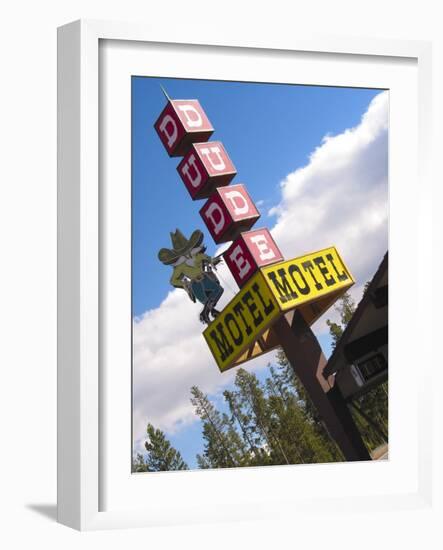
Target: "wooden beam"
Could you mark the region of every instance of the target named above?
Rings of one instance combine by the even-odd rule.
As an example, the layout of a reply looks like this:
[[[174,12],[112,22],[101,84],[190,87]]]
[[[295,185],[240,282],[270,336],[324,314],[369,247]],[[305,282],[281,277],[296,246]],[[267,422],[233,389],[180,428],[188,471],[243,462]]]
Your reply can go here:
[[[317,410],[329,433],[341,450],[346,460],[351,461],[371,460],[370,455],[363,441],[345,401],[337,388],[332,383],[332,379],[327,380],[322,374],[327,362],[317,339],[300,312],[295,310],[291,324],[283,315],[273,326],[274,331],[277,336],[289,362],[311,398]]]

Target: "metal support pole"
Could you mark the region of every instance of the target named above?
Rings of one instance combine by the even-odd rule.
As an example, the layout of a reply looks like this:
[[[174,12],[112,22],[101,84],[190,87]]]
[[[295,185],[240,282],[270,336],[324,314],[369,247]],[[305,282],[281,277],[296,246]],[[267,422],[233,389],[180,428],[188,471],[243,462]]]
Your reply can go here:
[[[348,461],[372,460],[346,404],[338,389],[331,384],[322,374],[327,362],[319,343],[313,332],[300,313],[295,311],[290,324],[284,315],[273,326],[274,333],[276,334],[289,362],[305,388],[313,402],[328,431],[335,441]]]

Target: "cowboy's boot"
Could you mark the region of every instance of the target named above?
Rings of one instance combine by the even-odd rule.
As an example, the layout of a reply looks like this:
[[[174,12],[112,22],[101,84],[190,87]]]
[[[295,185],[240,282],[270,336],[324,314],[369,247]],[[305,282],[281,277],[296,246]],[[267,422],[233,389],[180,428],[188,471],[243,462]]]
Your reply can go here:
[[[209,313],[209,305],[210,304],[206,303],[201,313],[200,314],[200,320],[201,322],[209,325],[210,324]]]
[[[220,315],[220,311],[218,310],[214,307],[211,310],[211,314],[214,319]]]

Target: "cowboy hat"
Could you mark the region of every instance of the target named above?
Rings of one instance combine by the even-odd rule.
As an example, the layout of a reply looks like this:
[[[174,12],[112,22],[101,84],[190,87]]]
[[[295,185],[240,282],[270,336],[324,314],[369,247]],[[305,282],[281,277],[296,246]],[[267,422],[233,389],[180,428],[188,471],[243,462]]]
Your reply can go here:
[[[166,265],[169,265],[176,261],[179,257],[185,255],[194,248],[198,246],[202,243],[204,236],[201,230],[195,230],[188,241],[178,228],[174,233],[170,233],[171,240],[173,248],[172,249],[162,248],[158,253],[159,260]]]

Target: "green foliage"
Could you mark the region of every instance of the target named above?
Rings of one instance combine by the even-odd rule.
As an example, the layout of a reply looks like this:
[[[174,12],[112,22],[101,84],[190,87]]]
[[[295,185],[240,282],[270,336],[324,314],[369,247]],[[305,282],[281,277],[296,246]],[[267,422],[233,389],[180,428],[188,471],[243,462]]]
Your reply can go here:
[[[207,396],[196,386],[191,387],[191,402],[202,422],[202,432],[204,443],[204,450],[203,455],[197,457],[200,467],[209,468],[234,467],[243,465],[243,457],[245,453],[245,445],[235,429],[233,421],[225,414],[220,413],[209,400]]]
[[[355,404],[359,410],[354,407],[350,407],[351,412],[364,441],[366,445],[371,451],[383,444],[388,442],[388,381],[368,391],[369,392],[355,400]],[[369,417],[371,422],[367,421]]]
[[[275,431],[273,426],[269,404],[264,391],[255,375],[241,368],[237,372],[235,380],[235,385],[237,389],[237,394],[246,419],[248,420],[249,429],[252,439],[257,450],[251,457],[251,463],[263,465],[270,464],[288,464],[290,463],[285,453],[278,436]]]
[[[299,378],[295,375],[294,370],[284,354],[283,350],[279,350],[277,354],[277,360],[279,376],[283,381],[288,391],[292,394],[297,406],[301,413],[304,421],[312,430],[316,440],[315,445],[317,452],[322,458],[317,461],[321,462],[342,461],[344,458],[339,448],[330,437],[323,423],[318,415],[315,407]],[[314,441],[310,442],[314,445]]]
[[[228,405],[231,415],[231,419],[230,419],[234,426],[237,425],[247,449],[249,459],[245,458],[245,462],[253,464],[254,457],[258,456],[260,452],[250,421],[250,417],[243,411],[243,407],[238,393],[237,392],[225,390],[223,393],[224,398]]]
[[[191,389],[192,396],[191,400],[202,421],[202,433],[205,444],[203,455],[197,455],[198,468],[207,468],[241,466],[258,466],[288,464],[329,462],[343,459],[331,441],[320,422],[314,421],[312,404],[306,396],[300,397],[291,368],[284,355],[280,354],[278,365],[269,367],[270,375],[262,385],[255,375],[241,368],[237,371],[233,390],[225,390],[223,395],[229,410],[229,415],[220,413],[204,394],[195,386]]]
[[[349,293],[345,292],[334,307],[335,310],[339,313],[340,317],[341,324],[338,324],[328,319],[326,322],[329,328],[330,333],[333,343],[333,348],[335,348],[344,331],[344,329],[347,325],[355,312],[356,306],[354,301]],[[365,290],[367,288],[368,282],[365,286]]]
[[[189,468],[182,458],[180,452],[173,448],[161,430],[155,428],[151,424],[147,424],[147,432],[148,438],[145,443],[145,447],[148,455],[144,461],[142,455],[137,455],[138,467],[137,471],[158,471],[185,470]]]
[[[134,473],[145,472],[149,471],[148,469],[148,465],[147,465],[143,456],[141,453],[137,453],[137,454],[134,459],[133,457],[132,466],[132,472]]]
[[[335,350],[335,348],[343,333],[343,328],[338,324],[327,319],[326,322],[329,328],[330,335],[332,339],[332,346]]]

